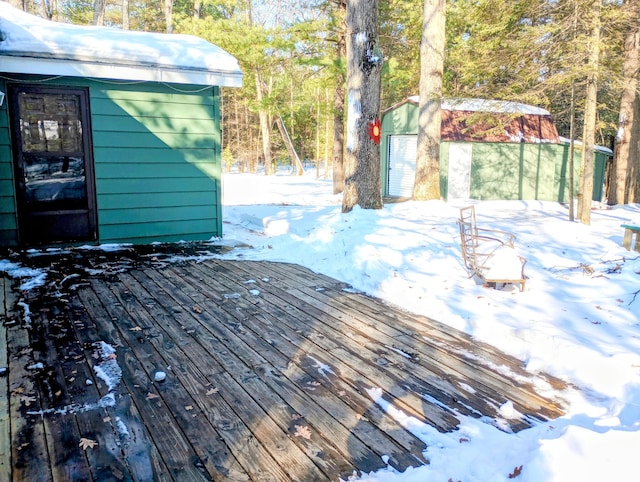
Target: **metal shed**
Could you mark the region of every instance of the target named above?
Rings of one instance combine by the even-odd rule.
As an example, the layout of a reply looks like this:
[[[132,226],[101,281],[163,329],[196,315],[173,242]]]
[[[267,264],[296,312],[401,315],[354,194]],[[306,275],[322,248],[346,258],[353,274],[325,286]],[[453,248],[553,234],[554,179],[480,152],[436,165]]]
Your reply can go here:
[[[542,108],[512,102],[478,99],[446,99],[442,105],[440,174],[441,192],[444,199],[482,199],[567,201],[568,197],[569,144],[559,136],[550,113]],[[411,197],[413,191],[418,125],[418,97],[414,96],[385,110],[382,119],[381,156],[383,196]],[[602,200],[606,161],[613,154],[608,148],[598,148],[595,159],[593,200]],[[575,149],[575,180],[577,189],[581,154],[579,149]]]
[[[56,23],[33,16],[0,2],[0,92],[7,95],[0,107],[0,246],[85,242],[99,243],[198,240],[222,235],[221,204],[220,86],[240,87],[243,77],[235,58],[214,45],[194,36],[147,33]]]

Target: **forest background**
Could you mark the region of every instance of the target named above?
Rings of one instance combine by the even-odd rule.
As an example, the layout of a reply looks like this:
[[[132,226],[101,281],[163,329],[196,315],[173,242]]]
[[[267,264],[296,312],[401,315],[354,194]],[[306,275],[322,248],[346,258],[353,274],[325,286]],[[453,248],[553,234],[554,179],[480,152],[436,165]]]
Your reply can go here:
[[[87,25],[91,24],[143,31],[193,34],[210,41],[237,57],[245,75],[242,89],[223,89],[223,161],[227,169],[236,162],[240,171],[254,172],[261,162],[269,174],[279,165],[292,163],[300,171],[302,163],[313,164],[326,173],[340,163],[345,121],[344,103],[346,75],[345,22],[346,0],[10,0],[11,5],[52,20]],[[612,202],[638,202],[640,130],[638,110],[638,70],[640,42],[640,0],[446,0],[446,34],[443,91],[445,97],[473,97],[516,101],[546,108],[553,114],[560,136],[575,138],[582,135],[589,83],[597,86],[595,142],[621,152],[620,144],[626,146],[623,162],[627,186],[624,196],[608,193]],[[379,46],[383,56],[381,111],[419,92],[420,46],[424,0],[380,0],[379,5]],[[594,44],[599,52],[597,62],[592,62]]]

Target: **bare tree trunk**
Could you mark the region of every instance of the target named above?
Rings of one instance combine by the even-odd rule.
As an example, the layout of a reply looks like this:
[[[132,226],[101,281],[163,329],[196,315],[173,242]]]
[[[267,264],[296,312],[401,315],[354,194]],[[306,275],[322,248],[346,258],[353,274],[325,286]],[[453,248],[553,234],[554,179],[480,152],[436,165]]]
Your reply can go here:
[[[638,147],[639,134],[635,112],[637,108],[640,65],[640,0],[628,0],[623,4],[628,11],[628,16],[631,26],[625,38],[624,49],[623,76],[623,90],[620,103],[617,134],[611,173],[609,181],[608,204],[612,205],[629,203],[629,181],[632,167],[638,156]]]
[[[106,0],[95,0],[94,3],[93,21],[93,25],[101,26],[104,25],[104,17],[106,5]]]
[[[574,206],[575,188],[574,186],[575,182],[574,176],[575,164],[575,150],[574,152],[575,144],[575,83],[572,81],[571,88],[570,113],[570,135],[569,152],[569,171],[568,175],[569,185],[569,193],[568,197],[569,205],[569,220],[573,222],[575,218],[575,210]]]
[[[637,95],[634,107],[634,126],[632,130],[634,134],[632,137],[633,139],[633,145],[630,149],[630,153],[634,153],[630,156],[629,165],[629,174],[627,180],[627,188],[628,198],[627,203],[640,203],[640,99]]]
[[[320,168],[320,134],[321,128],[320,91],[320,86],[314,89],[316,101],[316,120],[315,124],[316,130],[316,149],[315,153],[316,173],[316,178],[319,178]]]
[[[324,166],[323,179],[327,179],[328,173],[329,156],[330,136],[330,121],[329,117],[325,112],[325,134],[324,157]],[[325,101],[326,105],[329,105],[329,90],[325,88]]]
[[[270,175],[275,173],[272,157],[271,128],[271,123],[269,113],[264,106],[260,105],[259,110],[259,118],[262,137],[262,152],[265,171],[265,174]],[[264,99],[264,96],[262,76],[260,72],[256,70],[256,91],[258,104],[262,104]]]
[[[122,29],[125,30],[129,30],[130,28],[130,5],[129,0],[122,0]]]
[[[414,200],[427,200],[440,199],[440,151],[441,129],[441,108],[444,62],[445,38],[445,0],[424,0],[424,6],[420,54],[421,68],[419,88],[419,126],[417,143],[416,170],[413,196]]]
[[[23,0],[9,0],[9,4],[14,7],[14,8],[24,10],[22,11],[28,12],[28,7],[27,3]]]
[[[302,176],[304,173],[302,164],[289,135],[283,120],[280,115],[276,115],[275,121],[287,149],[289,155],[291,159],[292,165],[295,166],[295,169],[298,176]]]
[[[173,26],[172,22],[173,14],[174,0],[164,0],[165,21],[166,27],[166,33],[170,34],[173,33]]]
[[[378,0],[348,0],[346,18],[347,28],[347,141],[345,161],[345,181],[342,206],[342,212],[350,212],[356,204],[365,209],[379,209],[383,207],[381,189],[380,162],[380,151],[378,143],[369,137],[369,128],[379,120],[380,107],[381,73],[383,62],[383,57],[378,45]]]
[[[342,193],[344,189],[344,130],[345,88],[346,78],[340,66],[341,66],[346,56],[346,31],[341,29],[338,33],[338,40],[336,46],[336,72],[335,87],[333,103],[333,124],[334,140],[332,153],[333,177],[333,193],[336,194]],[[346,9],[346,0],[340,3],[340,9]]]
[[[58,6],[58,0],[51,0],[49,4],[50,4],[50,7],[52,15],[52,19],[59,22],[60,20],[60,16]]]
[[[580,191],[578,197],[578,219],[584,224],[590,224],[590,218],[593,193],[593,175],[597,104],[597,86],[600,49],[599,45],[600,41],[601,19],[600,21],[601,0],[593,0],[592,5],[589,10],[591,30],[588,49],[588,69],[584,120],[582,160],[580,177],[581,181]]]
[[[193,18],[198,20],[201,16],[202,2],[201,0],[197,0],[194,2],[193,13]]]
[[[39,13],[41,17],[50,20],[52,19],[52,13],[48,7],[47,1],[44,0],[40,0],[39,7]]]

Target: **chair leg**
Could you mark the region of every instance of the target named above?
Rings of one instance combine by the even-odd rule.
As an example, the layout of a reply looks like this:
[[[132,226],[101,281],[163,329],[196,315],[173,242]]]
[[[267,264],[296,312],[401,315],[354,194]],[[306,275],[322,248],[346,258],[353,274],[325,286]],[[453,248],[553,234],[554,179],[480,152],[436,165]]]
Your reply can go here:
[[[628,249],[626,250],[631,250],[632,236],[633,238],[633,232],[631,229],[625,228],[625,231],[622,244],[624,248]],[[636,239],[636,243],[637,245],[637,241]]]

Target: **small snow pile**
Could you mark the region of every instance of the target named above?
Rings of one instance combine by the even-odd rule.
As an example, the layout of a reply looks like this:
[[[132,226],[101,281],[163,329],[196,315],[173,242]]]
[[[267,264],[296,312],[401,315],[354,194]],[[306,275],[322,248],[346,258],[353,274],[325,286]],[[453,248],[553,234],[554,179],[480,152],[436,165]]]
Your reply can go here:
[[[107,386],[109,392],[113,392],[120,382],[122,378],[122,371],[117,362],[114,348],[103,341],[101,341],[94,344],[98,349],[97,355],[101,361],[93,368],[96,374]]]
[[[14,279],[24,280],[22,284],[19,286],[19,290],[23,291],[27,291],[45,284],[47,273],[42,270],[22,267],[19,263],[14,263],[4,259],[0,259],[0,272],[7,273],[8,276]]]
[[[17,304],[23,309],[23,317],[24,321],[27,326],[30,326],[32,320],[31,319],[31,313],[29,305],[25,302],[20,300]]]
[[[522,263],[515,249],[508,246],[502,246],[496,250],[486,264],[489,269],[485,275],[487,279],[512,280],[516,280],[522,278]]]

